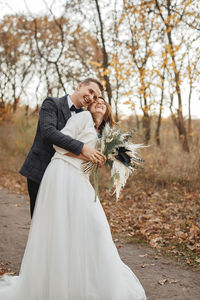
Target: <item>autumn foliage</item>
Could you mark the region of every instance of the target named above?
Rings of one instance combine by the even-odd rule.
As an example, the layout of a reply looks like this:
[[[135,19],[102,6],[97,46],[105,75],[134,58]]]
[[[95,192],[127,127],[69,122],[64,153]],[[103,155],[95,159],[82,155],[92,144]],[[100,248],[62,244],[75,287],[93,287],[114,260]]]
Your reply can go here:
[[[19,105],[26,105],[26,115],[30,107],[38,107],[47,95],[60,96],[76,87],[77,83],[89,76],[99,78],[104,84],[106,97],[112,105],[117,121],[121,118],[120,107],[125,106],[137,116],[142,114],[143,140],[147,145],[153,135],[159,147],[161,143],[160,134],[163,113],[170,114],[177,132],[178,140],[184,151],[190,152],[190,138],[193,134],[191,123],[191,106],[198,102],[200,57],[198,44],[200,27],[199,12],[200,6],[198,1],[186,0],[176,1],[168,0],[162,1],[158,0],[140,1],[133,0],[113,1],[76,1],[65,5],[58,16],[52,9],[47,7],[46,14],[38,16],[32,15],[7,15],[0,21],[0,54],[1,58],[0,71],[0,118],[4,120],[5,114],[1,112],[6,110],[9,105],[15,113]],[[151,120],[155,113],[158,117],[154,132],[151,124]],[[183,113],[184,103],[187,103],[188,111]],[[96,12],[91,15],[85,11]]]

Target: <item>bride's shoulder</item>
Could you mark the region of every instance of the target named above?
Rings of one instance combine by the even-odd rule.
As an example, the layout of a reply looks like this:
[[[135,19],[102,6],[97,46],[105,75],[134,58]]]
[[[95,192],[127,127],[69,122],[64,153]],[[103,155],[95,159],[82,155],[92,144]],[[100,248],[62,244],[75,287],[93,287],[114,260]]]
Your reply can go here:
[[[86,110],[79,113],[80,114],[86,118],[92,118],[92,116],[90,112],[91,111]]]
[[[71,117],[68,122],[69,125],[69,123],[74,124],[76,123],[78,127],[80,124],[82,128],[84,127],[88,127],[92,126],[93,127],[94,125],[92,116],[90,112],[88,111],[84,111],[77,113],[71,116]]]
[[[77,119],[81,119],[79,120],[84,121],[92,122],[93,124],[93,119],[91,113],[90,112],[86,110],[87,111],[83,111],[77,114],[76,115]]]

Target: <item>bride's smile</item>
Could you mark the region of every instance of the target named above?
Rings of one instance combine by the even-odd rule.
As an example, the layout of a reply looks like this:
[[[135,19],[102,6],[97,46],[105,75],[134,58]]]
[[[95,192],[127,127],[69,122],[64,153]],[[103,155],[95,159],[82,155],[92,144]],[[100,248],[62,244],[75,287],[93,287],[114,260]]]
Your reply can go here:
[[[91,113],[95,116],[96,115],[101,115],[103,117],[106,112],[107,108],[105,102],[102,98],[98,98],[97,100],[90,105],[89,109]]]

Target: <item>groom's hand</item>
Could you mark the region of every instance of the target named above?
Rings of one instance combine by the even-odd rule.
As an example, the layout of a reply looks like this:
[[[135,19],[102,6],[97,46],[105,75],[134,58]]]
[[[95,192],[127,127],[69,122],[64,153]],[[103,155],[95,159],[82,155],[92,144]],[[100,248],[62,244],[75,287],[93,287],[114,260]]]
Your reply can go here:
[[[88,160],[94,163],[96,163],[101,167],[105,164],[106,160],[106,157],[101,153],[95,149],[85,144],[84,145],[81,152]]]

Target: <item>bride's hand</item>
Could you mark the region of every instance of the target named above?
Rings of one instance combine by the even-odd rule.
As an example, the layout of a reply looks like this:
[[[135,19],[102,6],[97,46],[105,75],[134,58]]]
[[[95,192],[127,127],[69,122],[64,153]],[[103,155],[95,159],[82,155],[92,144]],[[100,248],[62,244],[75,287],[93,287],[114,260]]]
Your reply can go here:
[[[106,160],[106,157],[101,153],[95,149],[85,144],[84,145],[81,152],[88,160],[94,163],[96,163],[101,167],[105,164]]]
[[[99,162],[98,165],[100,168],[103,167],[106,161],[107,160],[102,159],[100,164]]]

